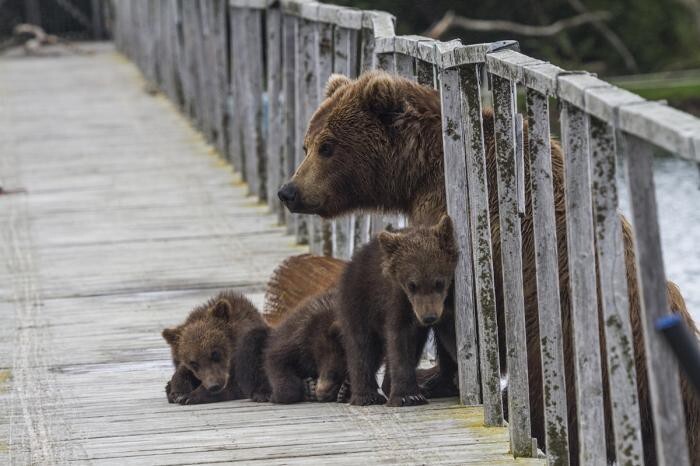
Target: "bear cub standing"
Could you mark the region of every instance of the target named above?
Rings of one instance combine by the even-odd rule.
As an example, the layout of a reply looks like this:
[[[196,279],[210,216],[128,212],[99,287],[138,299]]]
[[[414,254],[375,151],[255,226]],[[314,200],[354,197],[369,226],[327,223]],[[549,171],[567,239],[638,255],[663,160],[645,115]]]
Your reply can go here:
[[[339,322],[345,348],[352,392],[349,402],[354,405],[382,404],[386,401],[388,406],[403,406],[427,403],[419,388],[416,378],[416,368],[426,340],[429,328],[454,311],[450,291],[457,262],[458,252],[454,239],[452,221],[448,216],[443,216],[437,226],[412,228],[391,232],[382,232],[357,252],[342,275],[339,286],[340,290]],[[384,358],[386,363],[385,387],[389,393],[388,402],[378,391],[376,374]]]
[[[322,294],[309,298],[289,313],[281,323],[271,331],[268,346],[265,353],[265,368],[272,390],[270,401],[274,403],[293,403],[306,400],[329,401],[344,401],[348,388],[344,383],[346,378],[345,356],[340,335],[340,328],[336,319],[337,293],[334,288]]]
[[[163,330],[162,335],[171,348],[175,372],[165,389],[170,403],[196,404],[247,398],[257,401],[268,401],[270,392],[269,385],[263,370],[262,356],[267,340],[269,328],[255,306],[246,297],[231,291],[224,291],[214,298],[194,309],[183,324]]]

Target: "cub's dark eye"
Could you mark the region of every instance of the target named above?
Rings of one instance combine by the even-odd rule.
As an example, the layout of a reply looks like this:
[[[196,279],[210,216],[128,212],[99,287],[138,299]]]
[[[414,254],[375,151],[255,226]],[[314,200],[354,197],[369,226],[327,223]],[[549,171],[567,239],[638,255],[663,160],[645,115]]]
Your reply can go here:
[[[442,291],[444,288],[445,284],[443,280],[436,280],[434,286],[436,291]]]
[[[190,368],[194,370],[198,370],[199,366],[197,362],[193,361],[190,361],[189,364]]]
[[[410,282],[407,284],[407,288],[410,293],[415,293],[417,289],[417,287],[415,283],[414,282]]]
[[[332,143],[328,142],[323,142],[319,147],[318,151],[320,156],[325,157],[329,157],[333,155],[333,147]]]
[[[211,354],[211,360],[214,362],[219,362],[221,359],[221,353],[218,351],[213,351]]]

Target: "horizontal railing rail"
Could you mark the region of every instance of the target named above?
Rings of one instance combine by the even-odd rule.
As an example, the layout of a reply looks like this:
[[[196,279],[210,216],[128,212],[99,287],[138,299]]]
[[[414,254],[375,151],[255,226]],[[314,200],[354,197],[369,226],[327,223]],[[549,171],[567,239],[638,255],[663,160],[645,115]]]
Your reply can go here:
[[[485,425],[503,425],[500,354],[504,352],[508,376],[507,414],[514,456],[534,456],[531,425],[544,424],[546,458],[553,464],[567,464],[572,450],[582,464],[605,464],[612,449],[618,464],[643,464],[645,460],[642,432],[644,408],[638,396],[633,323],[641,325],[658,464],[689,465],[682,398],[678,370],[669,348],[654,330],[654,320],[669,313],[653,185],[652,158],[657,148],[700,163],[700,120],[661,103],[647,101],[585,72],[571,72],[520,53],[516,41],[468,45],[395,34],[392,15],[300,0],[122,0],[114,2],[116,44],[190,117],[247,182],[250,194],[266,201],[300,243],[308,243],[312,252],[346,258],[376,230],[407,224],[402,216],[378,214],[349,216],[331,221],[287,213],[276,199],[276,190],[301,162],[303,139],[309,119],[323,98],[323,88],[332,72],[354,77],[369,69],[381,69],[438,89],[442,106],[444,164],[448,211],[454,221],[461,254],[455,278],[455,300],[460,396],[464,404],[484,404]],[[638,309],[629,301],[628,278],[616,179],[620,159],[625,161],[632,207],[638,287],[640,292]],[[495,143],[488,142],[484,128],[485,96],[492,99]],[[561,146],[551,140],[552,102],[558,104]],[[500,341],[496,302],[500,292],[504,311],[505,342]],[[536,282],[536,319],[532,319],[526,288]],[[572,416],[566,388],[575,386],[576,407]],[[553,180],[563,172],[564,206]],[[613,443],[606,439],[605,417],[612,419]],[[531,411],[533,393],[542,398],[540,412]],[[535,261],[531,276],[524,273],[524,260]],[[532,321],[539,339],[528,344]],[[566,224],[563,229],[557,217],[565,206]],[[524,93],[525,108],[519,112],[518,93]],[[567,272],[563,271],[560,255],[565,248]],[[491,205],[488,193],[497,193],[497,206]],[[561,160],[552,158],[552,150],[566,154]],[[535,367],[527,356],[540,353]],[[495,156],[496,174],[488,162]]]

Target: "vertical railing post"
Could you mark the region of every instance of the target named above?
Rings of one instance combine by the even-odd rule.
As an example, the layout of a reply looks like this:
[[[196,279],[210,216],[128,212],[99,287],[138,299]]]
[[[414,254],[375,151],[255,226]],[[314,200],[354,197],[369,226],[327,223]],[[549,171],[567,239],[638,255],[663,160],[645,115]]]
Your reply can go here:
[[[516,179],[516,163],[514,87],[511,81],[491,74],[495,110],[494,123],[497,168],[501,253],[507,351],[509,428],[511,436],[512,451],[515,456],[532,456],[531,428],[530,423],[527,354],[523,349],[527,347],[524,308],[524,295],[522,269],[522,243],[520,217],[518,210]]]
[[[590,172],[588,133],[588,118],[583,111],[568,103],[564,103],[561,115],[562,137],[564,145],[568,254],[571,300],[571,315],[573,331],[575,375],[579,433],[579,455],[581,464],[603,464],[607,461],[606,452],[598,315],[596,283],[596,272]]]
[[[286,171],[283,167],[283,135],[281,98],[283,77],[282,72],[282,16],[279,8],[268,8],[265,15],[266,23],[267,79],[267,99],[268,103],[267,116],[266,148],[267,152],[267,185],[268,203],[272,212],[277,214],[280,225],[284,220],[283,207],[276,194],[286,176]]]
[[[333,65],[335,73],[343,74],[351,78],[357,75],[358,62],[357,57],[358,30],[362,27],[362,12],[343,8],[338,14],[339,23],[343,26],[337,26],[334,31],[334,61]],[[349,214],[334,220],[332,225],[333,245],[333,256],[342,259],[350,259],[354,250],[355,214]]]
[[[542,369],[544,420],[546,454],[550,464],[561,465],[569,464],[569,445],[563,332],[560,299],[558,252],[556,219],[549,120],[549,96],[528,88],[526,98],[527,104],[531,191],[539,319],[540,350]]]
[[[594,117],[590,117],[591,168],[592,178],[597,261],[600,289],[603,328],[605,333],[608,379],[613,429],[615,440],[616,459],[618,464],[642,464],[644,456],[642,444],[640,418],[632,327],[630,322],[626,264],[616,180],[617,167],[614,132],[612,126]]]
[[[296,73],[298,26],[298,18],[285,12],[282,19],[283,36],[282,41],[283,79],[282,83],[283,103],[284,101],[282,119],[284,136],[283,149],[283,168],[284,173],[283,180],[287,180],[294,172],[297,160],[296,123],[297,112],[296,107]],[[281,209],[284,213],[288,234],[296,234],[296,214],[292,214],[286,209]]]
[[[460,68],[461,106],[461,120],[466,138],[466,169],[471,230],[477,318],[479,326],[479,350],[485,426],[499,426],[504,424],[500,378],[500,364],[498,330],[496,307],[488,191],[479,77],[479,69],[477,65],[466,65]]]
[[[657,460],[660,466],[684,466],[689,464],[688,448],[677,361],[670,348],[655,329],[655,323],[658,318],[669,314],[666,279],[662,254],[653,176],[653,155],[651,146],[634,135],[622,132],[622,147],[625,155],[636,242],[637,272],[641,293],[641,311],[651,406],[653,415]]]
[[[457,243],[460,253],[454,281],[455,303],[455,318],[457,349],[458,376],[461,402],[467,405],[479,404],[481,400],[478,365],[477,329],[474,314],[474,291],[472,257],[472,247],[470,237],[470,219],[466,208],[468,204],[467,191],[467,171],[460,91],[460,74],[458,69],[441,69],[441,84],[442,124],[445,182],[445,187],[447,198],[447,210],[453,221]]]

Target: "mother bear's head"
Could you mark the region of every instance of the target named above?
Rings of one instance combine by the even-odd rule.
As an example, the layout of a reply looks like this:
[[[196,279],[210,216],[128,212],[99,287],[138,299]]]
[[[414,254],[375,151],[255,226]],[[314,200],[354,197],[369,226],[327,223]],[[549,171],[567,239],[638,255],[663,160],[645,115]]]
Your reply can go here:
[[[373,70],[352,81],[343,75],[332,75],[326,87],[324,100],[311,118],[304,140],[305,157],[290,181],[281,187],[277,194],[289,211],[331,217],[359,209],[379,209],[409,213],[411,207],[408,203],[417,186],[433,168],[431,163],[424,163],[439,147],[437,156],[441,161],[440,118],[439,96],[435,91],[412,81]]]

